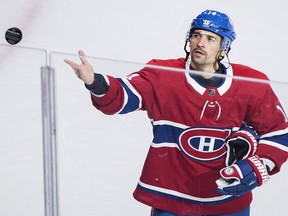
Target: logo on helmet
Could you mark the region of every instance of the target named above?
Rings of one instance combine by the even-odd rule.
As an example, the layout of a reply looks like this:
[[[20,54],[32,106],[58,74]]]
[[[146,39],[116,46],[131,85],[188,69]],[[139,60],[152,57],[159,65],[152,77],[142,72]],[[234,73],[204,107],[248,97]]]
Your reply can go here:
[[[210,20],[203,20],[203,25],[208,26],[213,22]]]

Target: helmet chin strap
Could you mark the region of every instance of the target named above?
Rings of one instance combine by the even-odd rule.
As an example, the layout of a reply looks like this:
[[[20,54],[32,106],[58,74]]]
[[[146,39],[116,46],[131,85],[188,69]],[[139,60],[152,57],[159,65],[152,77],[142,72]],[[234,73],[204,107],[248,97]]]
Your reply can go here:
[[[222,61],[225,57],[226,56],[219,55],[218,59],[217,57],[217,61],[219,64],[221,60]]]
[[[223,55],[219,55],[217,59],[218,64],[220,65],[220,63],[225,57],[225,55],[228,61],[228,66],[224,68],[228,69],[230,66],[230,61],[228,53],[230,52],[231,48],[230,46],[227,52],[226,52],[224,56]]]
[[[188,60],[190,53],[191,52],[187,51],[187,47],[186,49],[188,41],[186,40],[184,47],[184,50],[186,54],[185,58],[185,62]]]

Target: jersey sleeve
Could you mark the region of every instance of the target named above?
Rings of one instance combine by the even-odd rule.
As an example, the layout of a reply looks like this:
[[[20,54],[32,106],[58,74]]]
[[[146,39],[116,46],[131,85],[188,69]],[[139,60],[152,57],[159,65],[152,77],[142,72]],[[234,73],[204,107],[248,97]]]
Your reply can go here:
[[[109,81],[109,88],[106,94],[100,97],[92,92],[91,93],[91,97],[93,105],[99,110],[104,113],[109,115],[118,114],[124,114],[132,112],[139,110],[146,110],[146,101],[152,101],[151,98],[153,98],[153,83],[155,79],[155,75],[153,71],[146,68],[144,68],[138,72],[135,72],[123,78],[117,78],[110,76],[106,76]]]
[[[288,151],[288,127],[287,116],[277,97],[270,86],[271,85],[265,84],[265,93],[262,98],[258,100],[255,106],[250,111],[250,115],[249,119],[250,123],[257,131],[260,136],[260,138],[256,154],[261,158],[272,162],[275,166],[271,172],[269,172],[270,175],[274,174],[280,171],[282,164],[287,161]]]
[[[117,78],[110,76],[106,76],[105,79],[109,81],[109,87],[108,92],[100,97],[96,95],[91,92],[91,96],[93,104],[96,108],[106,114],[112,115],[113,114],[124,114],[135,111],[140,110],[146,110],[149,117],[151,117],[153,108],[153,104],[159,102],[163,99],[163,94],[161,99],[157,98],[159,94],[156,93],[159,87],[165,88],[169,86],[174,81],[168,78],[171,76],[167,76],[168,71],[162,68],[172,67],[181,68],[183,69],[185,66],[184,59],[180,58],[175,60],[164,60],[154,59],[148,62],[145,67],[137,72],[132,73],[127,76],[123,78]]]

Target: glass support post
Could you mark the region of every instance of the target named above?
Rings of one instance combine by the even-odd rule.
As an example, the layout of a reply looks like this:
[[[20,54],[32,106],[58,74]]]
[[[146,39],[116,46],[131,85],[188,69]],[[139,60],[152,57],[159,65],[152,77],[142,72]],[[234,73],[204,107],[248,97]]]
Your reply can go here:
[[[45,216],[58,216],[58,192],[57,169],[57,160],[56,137],[56,124],[55,91],[55,77],[54,70],[51,68],[46,66],[41,68],[41,83],[42,105],[42,115],[43,137],[43,149],[44,171],[44,179],[45,201]]]

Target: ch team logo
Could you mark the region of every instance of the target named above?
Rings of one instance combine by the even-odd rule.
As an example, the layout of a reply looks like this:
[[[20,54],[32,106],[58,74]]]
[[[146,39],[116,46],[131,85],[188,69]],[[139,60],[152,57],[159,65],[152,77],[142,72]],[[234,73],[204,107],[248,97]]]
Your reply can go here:
[[[193,128],[183,131],[179,138],[180,149],[190,158],[202,161],[209,161],[214,160],[223,156],[226,152],[226,147],[224,144],[225,140],[230,134],[230,130],[226,129],[222,129],[200,128]]]

